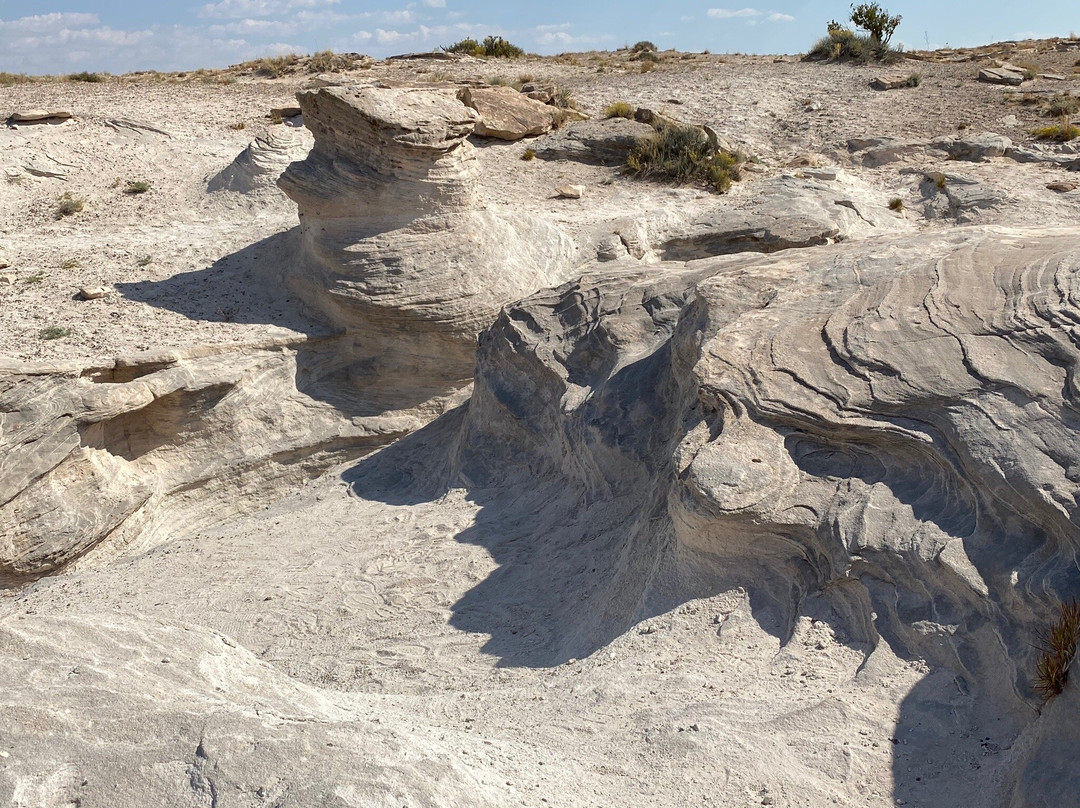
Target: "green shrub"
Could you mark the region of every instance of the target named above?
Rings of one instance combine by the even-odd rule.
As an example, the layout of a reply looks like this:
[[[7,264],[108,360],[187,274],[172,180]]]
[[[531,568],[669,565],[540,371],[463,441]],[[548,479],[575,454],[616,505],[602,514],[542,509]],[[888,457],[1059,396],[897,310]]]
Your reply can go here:
[[[672,125],[663,127],[651,135],[638,140],[628,153],[626,166],[628,173],[641,178],[653,178],[683,184],[700,184],[720,193],[725,193],[733,182],[741,178],[740,164],[746,160],[742,155],[713,150],[710,139],[702,129],[687,125]]]
[[[536,154],[535,150],[531,148],[526,148],[522,154],[520,159],[523,161],[530,161],[534,159]]]
[[[889,209],[895,212],[902,212],[904,208],[904,204],[902,199],[898,197],[894,197],[889,201],[888,206]]]
[[[915,72],[909,75],[904,82],[904,87],[917,87],[921,85],[922,79],[921,73]]]
[[[139,258],[136,263],[140,267],[144,267],[150,265],[153,261],[153,257],[150,255],[146,255]]]
[[[66,270],[69,269],[80,268],[80,263],[78,259],[67,259],[61,264],[61,268]]]
[[[1047,701],[1062,692],[1068,679],[1069,670],[1076,655],[1080,633],[1080,603],[1074,600],[1060,605],[1058,616],[1051,624],[1048,630],[1039,636],[1041,655],[1036,664],[1035,689]]]
[[[565,87],[559,86],[555,88],[555,91],[550,104],[560,109],[576,109],[576,102],[571,90]]]
[[[606,107],[603,113],[603,118],[622,118],[633,119],[635,111],[635,107],[627,102],[618,101],[613,103]]]
[[[872,3],[862,3],[857,6],[852,5],[850,19],[855,26],[868,32],[871,39],[878,43],[887,44],[901,21],[902,17],[898,15],[892,16],[876,2]]]
[[[132,195],[142,194],[150,190],[151,186],[151,183],[144,181],[131,181],[127,181],[124,193]]]
[[[519,58],[524,56],[524,50],[498,36],[486,36],[482,43],[470,38],[464,39],[452,45],[444,47],[444,51],[452,53],[461,53],[479,57],[508,58]]]
[[[829,31],[828,35],[817,41],[804,57],[804,61],[827,61],[867,63],[873,60],[888,65],[901,59],[902,51],[891,47],[886,43],[879,41],[868,35],[859,35],[847,29],[840,28]]]
[[[100,74],[83,71],[83,72],[69,74],[66,80],[73,82],[99,83],[104,81],[104,77]]]
[[[645,40],[635,43],[630,50],[635,53],[639,53],[645,51],[656,51],[657,47],[653,42]]]
[[[71,192],[67,191],[59,196],[57,202],[57,208],[54,215],[57,220],[74,214],[80,212],[84,209],[85,202],[82,198],[73,196]]]
[[[639,61],[657,62],[661,61],[661,57],[654,51],[642,51],[637,54],[636,59]]]
[[[50,326],[39,330],[38,335],[39,339],[46,341],[59,339],[70,335],[70,329],[57,326]]]

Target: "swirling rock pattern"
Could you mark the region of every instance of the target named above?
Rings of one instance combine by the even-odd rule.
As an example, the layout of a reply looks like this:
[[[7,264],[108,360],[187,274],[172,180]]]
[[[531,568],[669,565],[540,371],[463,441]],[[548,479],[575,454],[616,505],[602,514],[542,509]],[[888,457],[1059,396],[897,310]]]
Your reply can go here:
[[[477,380],[458,463],[466,479],[483,481],[484,469],[578,486],[583,496],[586,533],[621,523],[627,552],[617,564],[612,594],[637,608],[582,617],[584,633],[608,637],[663,603],[734,585],[746,588],[758,619],[784,639],[802,615],[828,611],[852,644],[870,655],[880,644],[954,674],[962,692],[973,692],[1014,735],[1033,720],[1033,642],[1059,600],[1078,594],[1075,557],[1080,538],[1080,240],[1073,232],[970,229],[943,235],[899,237],[751,259],[744,256],[656,267],[651,274],[596,274],[511,307],[480,340]]]

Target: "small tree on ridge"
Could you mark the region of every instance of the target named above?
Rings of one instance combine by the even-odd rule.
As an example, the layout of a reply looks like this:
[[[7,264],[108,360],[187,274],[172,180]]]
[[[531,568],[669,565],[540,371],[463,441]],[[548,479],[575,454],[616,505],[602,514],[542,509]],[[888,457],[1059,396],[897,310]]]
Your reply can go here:
[[[883,44],[888,43],[902,19],[900,15],[892,16],[877,3],[863,3],[851,6],[851,21],[855,26],[868,32],[872,39]]]

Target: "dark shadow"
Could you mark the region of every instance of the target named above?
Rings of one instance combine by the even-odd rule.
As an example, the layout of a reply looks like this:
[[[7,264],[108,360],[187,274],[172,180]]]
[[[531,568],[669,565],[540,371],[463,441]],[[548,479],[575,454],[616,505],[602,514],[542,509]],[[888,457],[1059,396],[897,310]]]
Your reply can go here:
[[[299,226],[264,239],[216,261],[208,268],[178,274],[160,281],[141,281],[116,284],[116,289],[128,299],[176,312],[194,321],[275,325],[311,336],[322,336],[331,332],[303,314],[300,304],[282,283],[276,280],[282,268],[298,260]]]

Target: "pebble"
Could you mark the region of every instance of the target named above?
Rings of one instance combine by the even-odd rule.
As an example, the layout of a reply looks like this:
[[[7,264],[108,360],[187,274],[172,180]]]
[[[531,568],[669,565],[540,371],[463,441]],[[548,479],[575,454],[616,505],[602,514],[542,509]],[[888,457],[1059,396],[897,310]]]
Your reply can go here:
[[[583,185],[563,185],[555,189],[557,193],[560,197],[565,198],[580,199],[584,194],[585,189]]]

